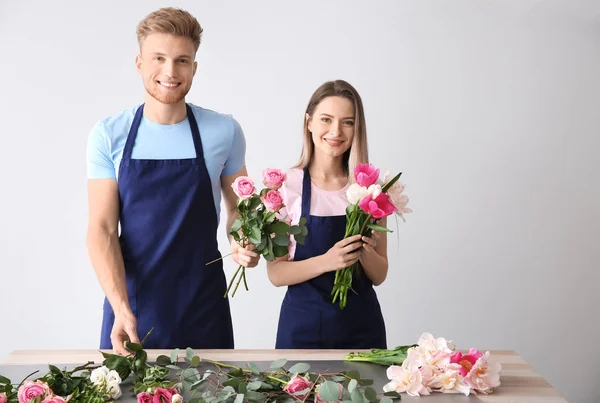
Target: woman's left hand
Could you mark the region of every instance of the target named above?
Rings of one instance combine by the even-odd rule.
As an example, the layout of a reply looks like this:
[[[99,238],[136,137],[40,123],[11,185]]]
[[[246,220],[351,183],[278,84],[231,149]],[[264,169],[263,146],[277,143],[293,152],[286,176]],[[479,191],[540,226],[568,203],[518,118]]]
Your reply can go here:
[[[362,237],[363,245],[364,249],[367,251],[374,251],[378,243],[379,238],[381,234],[377,231],[373,231],[370,237],[364,236]]]

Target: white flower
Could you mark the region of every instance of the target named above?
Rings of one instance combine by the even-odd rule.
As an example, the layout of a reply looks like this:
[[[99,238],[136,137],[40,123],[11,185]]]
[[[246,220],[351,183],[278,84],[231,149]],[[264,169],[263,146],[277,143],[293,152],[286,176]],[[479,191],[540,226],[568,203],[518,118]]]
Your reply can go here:
[[[115,400],[119,398],[120,397],[122,393],[118,382],[113,381],[111,382],[107,382],[106,389],[107,394],[109,395],[111,399]]]
[[[355,204],[357,203],[369,195],[369,192],[367,188],[354,183],[347,189],[346,193],[348,200],[350,204]]]
[[[181,403],[183,402],[183,398],[182,396],[178,394],[173,394],[172,397],[171,403]]]
[[[122,381],[120,375],[114,370],[110,370],[106,376],[106,382],[109,383],[113,382],[111,383],[117,382],[115,383],[120,384]]]
[[[461,393],[467,396],[470,394],[470,388],[469,386],[459,372],[460,364],[449,364],[446,370],[437,375],[430,383],[430,387],[445,393]]]
[[[90,376],[90,380],[94,385],[98,385],[103,383],[106,379],[107,374],[109,373],[109,369],[105,366],[103,366],[95,369],[91,372]]]
[[[490,392],[494,388],[500,386],[500,378],[499,374],[501,370],[501,365],[497,362],[493,360],[490,360],[490,352],[488,351],[483,356],[478,359],[469,372],[466,377],[466,380],[470,386],[478,392],[486,394]]]
[[[377,184],[373,184],[372,186],[371,184],[367,190],[368,194],[371,195],[372,198],[375,199],[381,194],[382,190],[381,185]]]
[[[403,192],[406,187],[397,180],[393,185],[388,188],[387,193],[390,198],[390,202],[396,207],[396,214],[402,218],[404,222],[405,220],[403,214],[412,212],[412,210],[407,207],[409,200],[408,196],[404,195]],[[389,172],[386,172],[383,181],[384,184],[389,182],[392,178],[389,174]]]
[[[386,372],[390,382],[383,386],[383,391],[386,392],[394,391],[398,393],[406,393],[411,396],[429,395],[429,390],[422,383],[422,379],[421,374],[418,368],[409,365],[407,366],[401,366],[393,365],[388,368]]]

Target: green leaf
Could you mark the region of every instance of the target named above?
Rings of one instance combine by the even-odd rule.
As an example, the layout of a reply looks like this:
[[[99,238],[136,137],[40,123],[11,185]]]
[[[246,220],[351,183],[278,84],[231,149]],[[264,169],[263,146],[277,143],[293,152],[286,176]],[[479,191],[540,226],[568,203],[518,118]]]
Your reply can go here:
[[[260,374],[260,370],[258,366],[254,363],[251,362],[247,364],[248,368],[252,371],[253,374],[258,375]]]
[[[393,403],[393,400],[389,398],[385,397],[384,397],[379,400],[379,403]]]
[[[251,231],[248,235],[248,240],[252,243],[258,246],[261,242],[261,232],[259,228],[257,227],[252,227]]]
[[[249,199],[248,210],[255,210],[261,203],[260,196],[258,195],[254,195]]]
[[[11,384],[11,383],[10,379],[9,379],[5,377],[0,375],[0,383],[5,384]]]
[[[269,226],[269,231],[278,235],[283,235],[287,234],[290,228],[288,224],[282,221],[279,221],[275,222]]]
[[[162,366],[170,365],[172,361],[170,357],[168,357],[165,355],[159,355],[156,360],[156,364]]]
[[[235,398],[234,403],[243,403],[244,399],[244,394],[240,393],[238,393]]]
[[[302,226],[301,229],[301,235],[306,236],[308,233],[308,229],[304,226]]]
[[[294,365],[288,370],[288,371],[293,374],[306,372],[310,369],[310,365],[306,363],[298,363]]]
[[[243,222],[241,218],[239,216],[234,222],[232,225],[231,230],[231,232],[237,232],[241,227]]]
[[[370,387],[367,387],[364,392],[364,395],[366,399],[370,402],[375,402],[377,399],[377,395],[374,389]]]
[[[294,235],[295,241],[299,244],[303,245],[304,244],[306,235]]]
[[[398,392],[392,391],[388,392],[385,392],[384,395],[385,396],[393,398],[401,398],[401,396]]]
[[[352,378],[348,384],[348,390],[351,394],[354,391],[358,384],[357,380]]]
[[[175,348],[171,353],[170,357],[171,363],[175,363],[177,360],[179,352],[179,348]]]
[[[353,403],[365,403],[365,400],[361,392],[357,389],[355,389],[351,394],[351,399]]]
[[[371,379],[362,379],[358,382],[363,386],[368,386],[373,385],[374,381]]]
[[[376,231],[385,232],[393,232],[393,231],[385,227],[375,224],[367,224],[366,227]]]
[[[262,393],[253,391],[247,391],[245,394],[245,398],[252,401],[258,401],[262,400],[266,398],[266,395]]]
[[[194,350],[191,348],[189,346],[186,350],[186,358],[191,361],[195,354]]]
[[[298,224],[299,225],[302,227],[305,226],[305,225],[307,221],[305,217],[301,217]]]
[[[389,188],[399,179],[402,173],[403,172],[400,172],[386,184],[382,187],[382,193],[386,193]]]
[[[241,382],[238,387],[239,394],[240,393],[245,394],[247,391],[247,385],[245,383]]]
[[[273,241],[276,245],[283,246],[287,247],[289,244],[289,238],[287,235],[279,234],[273,238]]]
[[[327,380],[335,381],[333,382],[343,383],[345,382],[347,378],[345,376],[335,375],[327,378],[329,379]]]
[[[294,235],[301,234],[302,230],[300,226],[294,225],[289,228],[289,234]]]
[[[321,384],[318,390],[318,394],[321,398],[327,402],[329,402],[338,400],[340,391],[339,384],[331,381],[326,381]]]
[[[270,364],[270,368],[273,369],[283,368],[283,367],[287,362],[287,360],[285,359],[281,359],[274,361]]]
[[[262,384],[262,382],[260,381],[254,381],[249,383],[248,382],[247,389],[249,391],[255,391],[261,388]]]
[[[194,356],[191,361],[191,366],[194,367],[198,367],[200,364],[200,358],[198,356]]]
[[[231,234],[235,241],[239,243],[241,240],[241,238],[238,232],[232,232],[229,234]]]
[[[350,370],[346,375],[348,378],[358,380],[356,381],[360,380],[360,376],[359,372],[355,370]]]

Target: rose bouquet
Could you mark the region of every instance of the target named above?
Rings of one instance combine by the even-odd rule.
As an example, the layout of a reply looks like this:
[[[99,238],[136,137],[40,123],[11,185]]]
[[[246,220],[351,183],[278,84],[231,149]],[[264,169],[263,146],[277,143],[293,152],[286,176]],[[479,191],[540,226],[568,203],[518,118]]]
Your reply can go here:
[[[287,255],[290,235],[294,235],[296,243],[303,244],[307,233],[306,220],[302,218],[298,224],[291,226],[275,217],[279,211],[284,206],[282,194],[278,191],[286,179],[285,173],[277,169],[266,169],[262,172],[264,188],[258,193],[253,180],[245,176],[238,177],[232,185],[234,192],[238,196],[237,209],[239,216],[233,224],[230,233],[236,242],[243,248],[252,243],[256,247],[254,251],[269,261]],[[244,265],[239,265],[228,285],[225,297],[228,295],[235,279],[239,278],[231,296],[234,296],[241,280],[248,291]]]
[[[395,213],[404,220],[403,213],[410,213],[412,210],[406,206],[409,198],[403,194],[404,186],[398,182],[401,173],[390,179],[388,172],[381,181],[379,177],[380,171],[371,164],[358,164],[353,171],[355,182],[347,189],[347,196],[349,204],[346,210],[347,221],[346,225],[345,238],[360,234],[368,236],[372,230],[392,232],[387,228],[377,224],[379,220]],[[352,290],[353,270],[357,263],[337,271],[331,293],[333,304],[339,299],[339,306],[341,310],[346,306],[348,290]]]

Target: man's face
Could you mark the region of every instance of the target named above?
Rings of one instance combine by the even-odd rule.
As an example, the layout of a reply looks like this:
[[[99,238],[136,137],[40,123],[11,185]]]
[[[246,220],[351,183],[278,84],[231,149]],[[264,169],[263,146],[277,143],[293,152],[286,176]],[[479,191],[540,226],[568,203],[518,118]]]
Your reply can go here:
[[[190,38],[160,33],[154,33],[147,36],[141,45],[140,55],[136,56],[136,63],[138,71],[142,78],[146,91],[155,99],[164,104],[174,104],[182,101],[190,90],[198,63],[194,61],[195,51],[193,42]]]

